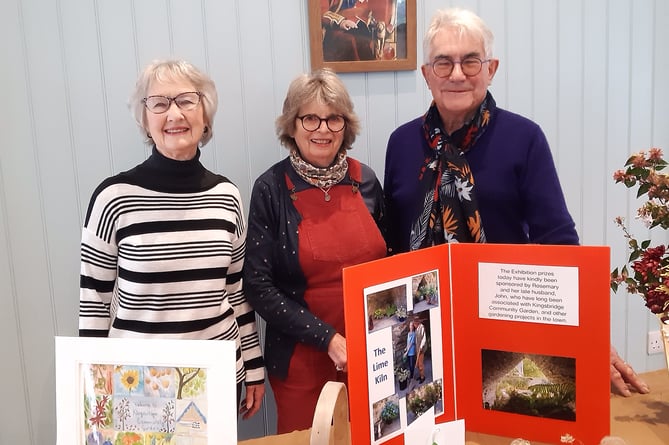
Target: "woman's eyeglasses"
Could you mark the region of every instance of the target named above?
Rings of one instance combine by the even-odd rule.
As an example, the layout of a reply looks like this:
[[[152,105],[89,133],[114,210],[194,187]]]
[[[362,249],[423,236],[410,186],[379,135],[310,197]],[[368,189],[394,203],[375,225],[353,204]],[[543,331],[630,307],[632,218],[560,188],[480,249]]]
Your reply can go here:
[[[172,97],[156,95],[145,97],[143,101],[147,109],[153,113],[158,114],[164,113],[170,108],[172,101],[176,104],[178,108],[184,111],[189,111],[195,109],[200,102],[202,93],[198,92],[185,92]]]
[[[311,132],[318,130],[321,126],[322,122],[325,122],[328,129],[333,132],[339,132],[343,130],[346,124],[346,119],[341,115],[332,115],[325,118],[322,118],[314,114],[308,114],[301,116],[297,116],[297,119],[301,120],[302,125],[305,130]]]

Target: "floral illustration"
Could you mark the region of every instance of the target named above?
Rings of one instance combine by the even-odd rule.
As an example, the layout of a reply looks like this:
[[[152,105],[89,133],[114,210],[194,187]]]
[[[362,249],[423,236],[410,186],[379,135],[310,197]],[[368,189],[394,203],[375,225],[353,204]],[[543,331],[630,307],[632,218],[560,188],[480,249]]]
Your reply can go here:
[[[90,398],[85,398],[84,403],[84,414],[87,427],[103,428],[112,425],[112,417],[111,398],[108,394],[102,396],[94,396]]]
[[[175,384],[174,369],[165,367],[144,367],[144,391],[145,395],[153,397],[174,397],[175,393]]]
[[[122,433],[119,433],[116,438],[114,445],[143,445],[143,439],[141,435],[133,432],[126,432]]]
[[[135,389],[136,389],[139,384],[139,371],[135,369],[131,369],[124,372],[121,377],[121,384],[130,392]]]

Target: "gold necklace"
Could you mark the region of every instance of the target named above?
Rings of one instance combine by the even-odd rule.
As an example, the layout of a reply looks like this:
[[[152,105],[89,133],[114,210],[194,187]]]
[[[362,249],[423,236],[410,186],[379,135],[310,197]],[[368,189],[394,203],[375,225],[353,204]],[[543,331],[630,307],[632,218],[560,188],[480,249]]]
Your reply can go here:
[[[324,200],[328,203],[331,199],[329,192],[332,187],[332,186],[327,187],[323,187],[317,186],[324,194]]]

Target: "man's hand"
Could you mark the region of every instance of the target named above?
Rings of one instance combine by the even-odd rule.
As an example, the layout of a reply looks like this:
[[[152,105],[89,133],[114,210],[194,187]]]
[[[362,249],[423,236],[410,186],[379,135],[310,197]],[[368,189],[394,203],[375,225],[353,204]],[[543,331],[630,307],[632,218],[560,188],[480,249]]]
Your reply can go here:
[[[611,345],[610,358],[610,377],[612,390],[622,395],[627,397],[632,395],[632,389],[641,394],[645,394],[650,392],[648,385],[638,376],[631,366],[624,361],[618,354],[613,345]]]
[[[246,395],[245,400],[240,407],[239,412],[245,420],[251,417],[258,412],[261,406],[265,390],[264,384],[257,384],[255,385],[250,385],[246,386]]]
[[[343,19],[339,25],[339,27],[343,30],[347,31],[351,29],[357,29],[357,23],[353,21],[348,19]]]

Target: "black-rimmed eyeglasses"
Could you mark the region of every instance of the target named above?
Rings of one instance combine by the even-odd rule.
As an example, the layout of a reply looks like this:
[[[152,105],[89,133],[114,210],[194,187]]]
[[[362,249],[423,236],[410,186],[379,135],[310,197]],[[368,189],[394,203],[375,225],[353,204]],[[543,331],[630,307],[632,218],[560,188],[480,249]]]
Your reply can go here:
[[[178,108],[184,111],[189,111],[195,109],[200,102],[202,93],[198,92],[185,92],[173,97],[158,95],[149,96],[142,99],[147,109],[153,113],[158,114],[164,113],[170,108],[172,101],[176,104]]]
[[[325,122],[328,129],[333,132],[339,132],[343,130],[346,125],[346,119],[341,115],[331,115],[325,118],[322,118],[314,114],[308,114],[301,116],[297,116],[297,119],[301,120],[304,130],[311,132],[318,130],[323,122]]]
[[[483,63],[490,62],[491,59],[487,59],[483,60],[477,57],[471,56],[458,61],[453,60],[447,57],[440,57],[436,59],[430,64],[434,73],[437,77],[444,78],[451,75],[456,64],[459,64],[462,72],[466,76],[470,77],[475,76],[480,73]]]

